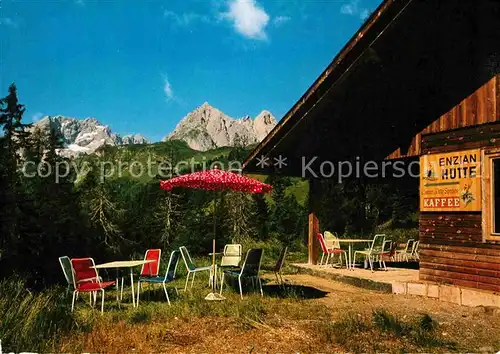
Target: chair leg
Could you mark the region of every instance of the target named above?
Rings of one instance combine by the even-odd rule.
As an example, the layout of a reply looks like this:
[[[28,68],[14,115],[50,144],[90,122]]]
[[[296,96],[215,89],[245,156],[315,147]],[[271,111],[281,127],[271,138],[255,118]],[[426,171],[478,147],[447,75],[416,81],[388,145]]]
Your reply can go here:
[[[189,277],[191,273],[189,271],[186,278],[186,281],[184,291],[187,291],[188,281],[189,283]]]
[[[263,292],[261,280],[258,276],[257,280],[259,284],[261,296],[263,297]]]
[[[275,274],[276,280],[278,285],[280,285],[280,282],[278,277],[278,273],[276,271]]]
[[[243,299],[242,290],[242,288],[241,277],[238,277],[239,287],[241,299]]]
[[[141,285],[142,283],[139,281],[138,280],[137,291],[137,296],[136,303],[138,307],[139,304],[140,293]]]
[[[72,300],[72,305],[71,312],[75,311],[74,310],[74,308],[75,300],[78,294],[79,293],[75,290],[73,293]]]
[[[383,266],[385,271],[387,271],[387,269],[386,265],[385,260],[382,260]]]
[[[223,287],[224,283],[224,279],[225,277],[224,273],[222,273],[221,284],[220,290],[220,294],[222,294]]]
[[[194,271],[191,284],[191,290],[193,287],[196,273]]]
[[[319,265],[320,267],[323,263],[323,260],[325,255],[323,252],[320,260]]]
[[[164,290],[169,306],[171,306],[171,305],[168,294],[166,287],[166,284],[164,283],[162,283]]]
[[[346,264],[347,269],[349,265],[348,266],[348,262],[347,253],[345,252],[343,253],[344,255],[345,260]]]
[[[101,289],[102,293],[101,309],[101,315],[103,314],[104,304],[104,289]]]
[[[353,270],[355,267],[356,262],[356,258],[357,252],[355,252],[353,256],[352,265]]]
[[[122,277],[121,282],[121,286],[120,301],[124,300],[123,299],[123,295],[124,281],[124,277]]]
[[[373,261],[372,257],[368,256],[368,258],[367,256],[368,260],[370,267],[370,268],[373,273]]]

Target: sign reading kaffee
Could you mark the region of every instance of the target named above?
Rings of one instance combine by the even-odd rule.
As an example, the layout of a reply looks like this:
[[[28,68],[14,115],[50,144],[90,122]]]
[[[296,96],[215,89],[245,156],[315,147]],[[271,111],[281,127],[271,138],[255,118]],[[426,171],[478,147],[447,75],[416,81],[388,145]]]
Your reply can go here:
[[[424,155],[420,157],[420,211],[481,211],[481,180],[480,149],[441,154]]]

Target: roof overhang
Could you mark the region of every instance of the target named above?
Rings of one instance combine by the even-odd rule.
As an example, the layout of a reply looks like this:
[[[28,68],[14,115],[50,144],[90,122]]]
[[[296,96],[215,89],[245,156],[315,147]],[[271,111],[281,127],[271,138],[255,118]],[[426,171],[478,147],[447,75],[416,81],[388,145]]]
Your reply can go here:
[[[250,173],[277,173],[304,177],[304,164],[313,160],[316,167],[324,161],[365,160],[382,160],[397,148],[406,149],[416,134],[486,82],[500,71],[500,2],[493,0],[474,1],[470,0],[446,0],[434,1],[412,0],[388,0],[383,2],[362,27],[334,59],[328,67],[264,140],[255,148],[244,163],[244,171]],[[287,165],[277,169],[273,164],[273,158],[285,157]],[[270,166],[264,168],[257,163],[263,155],[270,159]]]

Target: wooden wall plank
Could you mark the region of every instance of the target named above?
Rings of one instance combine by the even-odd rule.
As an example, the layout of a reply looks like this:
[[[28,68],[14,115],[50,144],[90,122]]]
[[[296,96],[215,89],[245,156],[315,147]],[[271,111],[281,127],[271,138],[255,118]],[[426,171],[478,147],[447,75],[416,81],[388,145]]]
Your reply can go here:
[[[486,255],[500,257],[500,245],[498,245],[487,243],[477,243],[474,247],[449,245],[445,244],[438,245],[426,243],[422,243],[420,247],[424,250],[444,251],[448,252],[452,252],[457,254],[482,255]]]
[[[401,154],[401,150],[398,148],[386,157],[386,159],[395,159],[413,156],[418,156],[423,153],[424,146],[419,143],[423,138],[422,134],[432,134],[441,133],[450,130],[475,126],[477,125],[495,122],[500,120],[499,111],[500,113],[500,75],[497,75],[485,84],[450,110],[434,121],[428,126],[423,129],[420,133],[416,134],[406,155]],[[471,148],[480,147],[480,144]]]
[[[437,276],[441,276],[450,279],[456,279],[465,280],[473,282],[479,282],[485,284],[490,284],[500,286],[500,278],[496,277],[497,272],[494,272],[495,276],[485,276],[473,274],[469,274],[463,271],[453,271],[453,267],[446,267],[445,270],[436,269],[440,265],[434,265],[435,269],[427,268],[420,268],[419,272],[422,274],[427,274]]]
[[[432,258],[446,258],[450,259],[457,260],[471,261],[479,263],[489,263],[500,264],[500,256],[495,256],[478,254],[458,253],[444,251],[428,250],[421,250],[420,253],[421,258],[420,262],[428,262]]]
[[[500,286],[493,284],[486,284],[479,282],[464,280],[462,279],[448,278],[442,275],[437,276],[435,275],[420,273],[419,277],[421,280],[433,282],[442,283],[453,284],[459,286],[491,291],[498,292],[500,291]]]
[[[430,264],[446,266],[466,267],[474,271],[486,270],[491,271],[500,271],[500,263],[476,262],[477,261],[464,260],[449,258],[427,256],[425,262],[421,262],[420,267],[433,268],[429,266],[425,266],[425,264]]]
[[[450,272],[456,273],[459,275],[457,277],[463,278],[462,275],[471,276],[484,277],[485,279],[474,278],[473,281],[480,281],[486,283],[496,284],[500,284],[500,270],[498,270],[500,264],[496,264],[493,268],[489,269],[483,268],[479,268],[475,266],[470,266],[450,264],[437,263],[429,262],[420,262],[420,269],[425,269],[445,271]]]

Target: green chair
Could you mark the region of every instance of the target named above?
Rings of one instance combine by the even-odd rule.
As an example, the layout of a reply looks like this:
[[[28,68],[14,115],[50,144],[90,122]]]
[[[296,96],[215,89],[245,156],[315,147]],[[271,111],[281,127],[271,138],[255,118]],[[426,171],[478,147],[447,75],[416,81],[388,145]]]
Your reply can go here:
[[[257,284],[259,285],[261,296],[263,296],[262,284],[259,275],[262,257],[263,253],[263,249],[250,249],[247,253],[244,263],[240,271],[233,271],[227,270],[223,272],[223,276],[221,284],[220,293],[221,295],[223,289],[224,281],[226,276],[237,277],[238,279],[239,289],[241,298],[243,299],[242,284],[242,279],[246,279],[250,280],[254,286]]]
[[[182,245],[179,249],[180,252],[186,267],[188,273],[186,278],[186,282],[184,290],[187,290],[187,287],[190,275],[192,274],[192,279],[191,288],[193,287],[195,276],[196,273],[204,271],[208,271],[210,272],[209,281],[209,286],[211,285],[212,277],[212,266],[200,267],[196,267],[192,260],[186,247]]]
[[[167,301],[170,306],[170,301],[167,290],[166,284],[175,280],[176,271],[180,256],[179,251],[175,250],[171,253],[167,269],[165,276],[142,277],[138,280],[137,293],[137,306],[139,305],[139,301],[141,286],[143,283],[156,284],[162,284]],[[177,293],[177,288],[175,288],[175,289]]]
[[[66,256],[63,256],[58,258],[65,278],[67,283],[67,294],[69,294],[70,288],[73,287],[73,272],[70,258]]]

